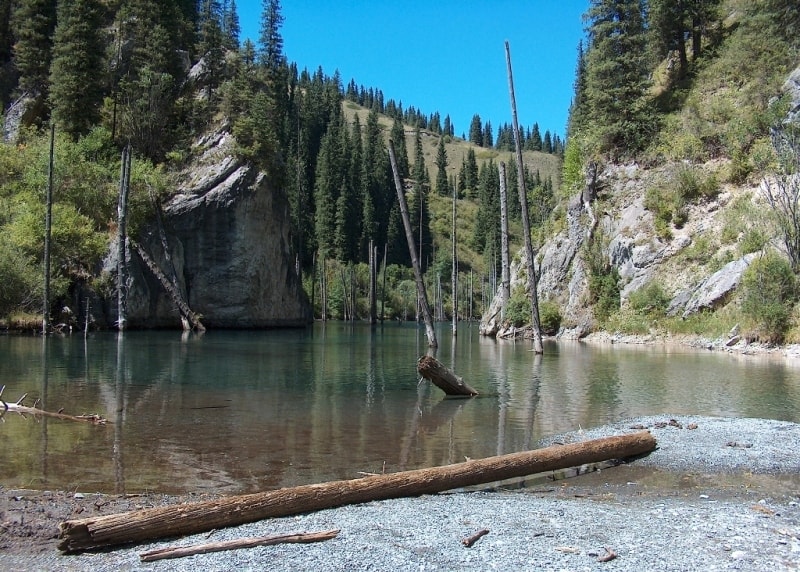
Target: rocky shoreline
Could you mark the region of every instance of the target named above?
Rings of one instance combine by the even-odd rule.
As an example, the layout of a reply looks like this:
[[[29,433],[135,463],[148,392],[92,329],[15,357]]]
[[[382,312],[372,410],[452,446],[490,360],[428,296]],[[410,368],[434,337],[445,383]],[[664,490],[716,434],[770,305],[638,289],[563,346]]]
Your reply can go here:
[[[629,463],[561,480],[549,475],[466,491],[340,507],[297,516],[262,521],[193,536],[76,555],[62,556],[56,549],[57,524],[62,520],[207,499],[198,495],[171,497],[162,495],[123,496],[68,492],[0,491],[0,568],[19,570],[188,570],[268,569],[275,570],[453,570],[645,570],[755,569],[797,570],[800,559],[800,424],[772,420],[660,416],[625,420],[615,424],[552,437],[542,442],[543,446],[649,429],[659,442],[657,451]],[[316,544],[268,546],[150,563],[141,563],[139,553],[157,548],[275,534],[332,530],[342,530],[336,539]],[[490,532],[468,549],[461,540],[484,529]]]

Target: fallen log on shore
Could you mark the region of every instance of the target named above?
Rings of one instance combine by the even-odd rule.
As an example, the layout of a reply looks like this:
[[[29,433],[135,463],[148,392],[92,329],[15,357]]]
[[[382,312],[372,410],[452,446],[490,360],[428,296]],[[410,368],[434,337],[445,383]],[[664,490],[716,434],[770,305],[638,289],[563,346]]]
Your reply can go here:
[[[65,552],[78,552],[102,547],[167,537],[186,535],[276,517],[280,517],[358,503],[429,494],[613,459],[622,459],[648,453],[656,448],[656,440],[648,431],[610,437],[463,462],[444,466],[294,487],[219,499],[60,522],[58,548]]]
[[[478,392],[467,384],[458,376],[440,362],[434,358],[426,355],[421,357],[418,361],[417,369],[420,375],[424,378],[429,380],[435,385],[444,391],[447,396],[456,396],[469,397],[478,395]]]

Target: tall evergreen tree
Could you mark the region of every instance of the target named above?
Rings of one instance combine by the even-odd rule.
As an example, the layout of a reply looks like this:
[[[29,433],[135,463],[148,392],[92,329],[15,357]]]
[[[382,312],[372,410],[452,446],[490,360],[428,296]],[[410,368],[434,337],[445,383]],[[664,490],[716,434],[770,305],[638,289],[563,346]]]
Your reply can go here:
[[[160,159],[171,142],[174,106],[178,89],[184,78],[184,73],[179,56],[180,42],[185,36],[186,21],[185,15],[178,5],[150,0],[129,0],[122,4],[117,15],[117,45],[126,47],[120,50],[120,59],[117,65],[119,113],[119,138],[131,142],[135,149],[151,158]]]
[[[481,119],[479,115],[475,114],[472,118],[470,125],[469,134],[469,141],[474,144],[479,146],[483,146],[483,127]]]
[[[279,69],[285,65],[285,57],[283,53],[283,39],[280,30],[284,20],[281,10],[280,0],[263,0],[263,7],[261,19],[261,25],[259,41],[260,47],[260,56],[262,65],[268,70],[274,71]]]
[[[58,23],[55,30],[52,67],[50,77],[50,99],[54,117],[59,127],[75,138],[88,132],[99,120],[106,79],[104,73],[103,57],[105,45],[101,36],[103,19],[99,0],[60,0],[58,8]]]
[[[482,143],[484,147],[490,148],[494,146],[494,140],[492,127],[491,122],[487,120],[483,130]]]
[[[14,45],[14,59],[16,67],[20,75],[19,81],[20,87],[24,90],[44,94],[48,86],[53,47],[53,37],[56,26],[57,16],[57,0],[19,0],[13,12],[10,31],[14,34],[16,41]]]
[[[404,126],[400,120],[395,117],[391,131],[391,139],[394,141],[397,164],[401,180],[408,178],[410,175],[409,162],[406,141]]]
[[[585,94],[586,98],[587,125],[598,151],[615,156],[634,153],[644,148],[655,129],[655,120],[645,97],[649,86],[649,69],[647,55],[647,32],[645,22],[645,0],[592,0],[587,15],[589,23],[588,31],[590,46],[587,53]]]
[[[436,164],[437,169],[436,186],[436,192],[441,196],[447,196],[451,194],[451,187],[449,186],[446,168],[448,163],[444,140],[444,136],[440,136],[437,149]]]
[[[534,123],[531,134],[530,142],[529,146],[531,151],[542,151],[542,147],[543,143],[538,123]]]
[[[11,92],[14,86],[14,73],[12,69],[13,50],[14,38],[12,33],[11,20],[13,12],[13,0],[0,0],[0,109],[6,110],[9,101]]]
[[[203,58],[205,64],[207,93],[209,100],[220,82],[224,61],[226,45],[226,39],[223,29],[223,17],[222,6],[218,0],[201,0],[199,33],[197,50],[199,55]]]
[[[240,45],[240,32],[241,34],[240,22],[237,9],[236,0],[225,1],[223,4],[222,21],[222,31],[225,39],[224,44],[227,49],[234,50],[238,49]]]

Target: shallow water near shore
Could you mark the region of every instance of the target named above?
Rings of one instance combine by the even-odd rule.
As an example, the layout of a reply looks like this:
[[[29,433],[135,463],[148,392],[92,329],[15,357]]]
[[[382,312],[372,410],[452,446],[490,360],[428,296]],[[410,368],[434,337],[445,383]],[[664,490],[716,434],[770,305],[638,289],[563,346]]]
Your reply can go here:
[[[365,324],[319,323],[306,329],[257,332],[208,332],[201,336],[169,332],[100,333],[48,338],[0,337],[0,385],[5,385],[4,400],[14,401],[27,392],[26,404],[74,414],[99,413],[111,422],[103,426],[6,414],[0,426],[0,482],[9,487],[127,493],[149,491],[177,494],[196,491],[239,493],[356,476],[361,472],[386,472],[451,463],[532,448],[549,435],[611,423],[634,416],[674,414],[764,418],[800,422],[800,368],[791,361],[727,355],[672,346],[629,347],[588,345],[576,342],[546,342],[544,356],[533,355],[528,341],[502,342],[479,337],[476,325],[462,324],[454,339],[448,323],[437,326],[440,346],[435,356],[482,393],[476,399],[444,399],[440,390],[418,380],[415,361],[428,350],[424,332],[414,324],[389,324],[372,328]]]

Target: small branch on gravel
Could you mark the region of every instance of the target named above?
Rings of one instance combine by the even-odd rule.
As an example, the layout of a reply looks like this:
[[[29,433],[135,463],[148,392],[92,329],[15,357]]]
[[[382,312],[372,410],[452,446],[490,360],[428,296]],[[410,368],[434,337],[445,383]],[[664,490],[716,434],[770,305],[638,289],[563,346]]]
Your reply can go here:
[[[480,538],[486,535],[490,532],[488,529],[482,529],[470,536],[465,538],[461,541],[464,546],[468,548],[472,547]]]
[[[165,559],[171,559],[194,555],[238,549],[287,543],[311,543],[329,540],[337,536],[340,530],[336,529],[326,531],[306,533],[299,533],[246,538],[227,541],[180,547],[169,547],[141,553],[140,558],[142,562],[148,562]]]

